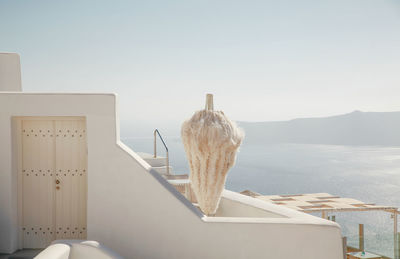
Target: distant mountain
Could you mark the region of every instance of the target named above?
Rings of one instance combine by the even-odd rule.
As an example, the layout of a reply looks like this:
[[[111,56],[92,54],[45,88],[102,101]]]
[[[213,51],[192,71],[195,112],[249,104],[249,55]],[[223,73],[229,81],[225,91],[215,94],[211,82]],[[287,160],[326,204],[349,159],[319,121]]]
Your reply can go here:
[[[151,121],[127,120],[120,120],[120,134],[122,139],[131,138],[153,138],[153,133],[155,129],[158,129],[163,137],[176,136],[180,136],[180,124],[172,122],[168,123],[164,122],[158,122],[157,120]]]
[[[252,144],[291,143],[320,144],[349,145],[373,145],[396,146],[400,146],[400,112],[366,112],[356,111],[347,114],[329,117],[319,118],[308,118],[296,119],[288,121],[268,122],[237,122],[246,132],[245,143]]]

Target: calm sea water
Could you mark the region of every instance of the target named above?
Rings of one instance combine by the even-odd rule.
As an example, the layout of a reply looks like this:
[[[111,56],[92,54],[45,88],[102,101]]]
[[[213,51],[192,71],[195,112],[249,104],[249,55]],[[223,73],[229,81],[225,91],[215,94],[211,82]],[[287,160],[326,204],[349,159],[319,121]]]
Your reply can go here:
[[[265,195],[274,194],[292,194],[325,192],[343,197],[355,198],[368,203],[375,203],[379,205],[388,205],[400,207],[400,147],[365,147],[295,144],[281,144],[261,146],[249,145],[244,143],[238,153],[236,165],[228,174],[226,188],[235,191],[251,190]],[[341,225],[343,235],[348,237],[348,245],[358,247],[358,224],[363,222],[365,230],[365,244],[366,250],[393,257],[393,220],[387,212],[342,212],[331,214],[336,216],[336,221]],[[166,141],[170,151],[170,161],[175,173],[181,174],[189,172],[183,146],[179,138],[167,136]],[[135,151],[152,153],[153,142],[152,138],[126,138],[122,141]]]

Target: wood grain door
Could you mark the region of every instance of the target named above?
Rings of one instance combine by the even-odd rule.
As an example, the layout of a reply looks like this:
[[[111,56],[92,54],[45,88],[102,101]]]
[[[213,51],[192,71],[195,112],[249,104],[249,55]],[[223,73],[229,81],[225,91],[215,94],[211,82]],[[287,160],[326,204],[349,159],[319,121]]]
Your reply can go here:
[[[50,242],[56,239],[86,239],[87,171],[86,124],[84,118],[76,117],[49,118],[45,117],[25,117],[20,120],[18,130],[19,142],[19,169],[20,173],[19,180],[19,208],[22,248],[42,248],[48,246]]]
[[[55,121],[56,139],[56,191],[56,200],[55,204],[56,218],[56,239],[86,239],[86,207],[87,177],[86,133],[84,121]]]

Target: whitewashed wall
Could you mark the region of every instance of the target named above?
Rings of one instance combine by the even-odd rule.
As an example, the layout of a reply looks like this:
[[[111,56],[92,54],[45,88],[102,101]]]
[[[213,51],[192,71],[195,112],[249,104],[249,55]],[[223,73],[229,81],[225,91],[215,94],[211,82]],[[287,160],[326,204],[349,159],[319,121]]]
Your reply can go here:
[[[228,192],[224,192],[225,199],[233,201],[226,203],[228,207],[237,202],[246,203],[271,211],[265,218],[221,217],[205,217],[201,214],[157,173],[150,171],[148,165],[135,153],[120,142],[115,94],[46,94],[0,93],[0,252],[13,252],[17,247],[17,194],[16,175],[13,170],[11,131],[11,116],[87,116],[88,154],[88,238],[99,241],[127,258],[298,258],[311,259],[315,258],[336,259],[342,258],[342,249],[340,229],[336,223],[331,222],[261,201]],[[278,213],[281,217],[267,217]],[[240,210],[234,213],[246,213]]]
[[[0,53],[0,91],[22,91],[21,78],[21,73],[20,58],[17,53]]]

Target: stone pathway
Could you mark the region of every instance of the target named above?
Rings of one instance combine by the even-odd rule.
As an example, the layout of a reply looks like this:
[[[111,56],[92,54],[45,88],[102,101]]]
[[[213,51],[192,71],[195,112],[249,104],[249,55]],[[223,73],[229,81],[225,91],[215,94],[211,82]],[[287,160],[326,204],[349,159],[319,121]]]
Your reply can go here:
[[[24,250],[19,250],[16,252],[12,254],[0,254],[0,259],[32,259],[43,250],[41,249],[22,249]]]

